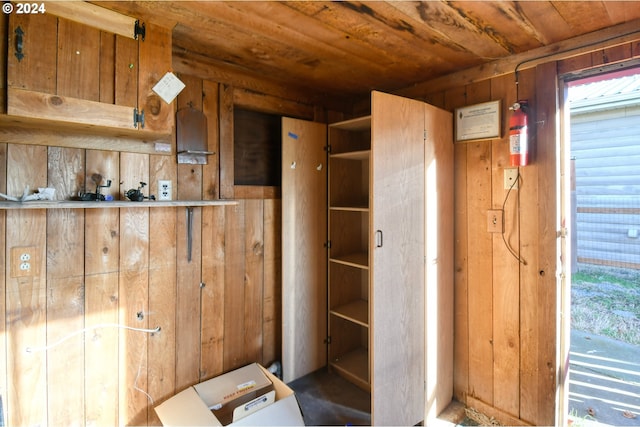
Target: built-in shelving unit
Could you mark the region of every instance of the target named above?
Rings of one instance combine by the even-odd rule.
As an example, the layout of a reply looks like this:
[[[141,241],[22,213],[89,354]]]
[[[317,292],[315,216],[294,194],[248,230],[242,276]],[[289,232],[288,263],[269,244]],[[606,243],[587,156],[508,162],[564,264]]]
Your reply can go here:
[[[329,337],[329,363],[335,371],[365,390],[370,390],[370,365],[369,361],[370,319],[369,299],[370,289],[369,251],[370,197],[369,174],[371,127],[371,118],[368,116],[329,125],[329,238],[330,242],[329,259]]]

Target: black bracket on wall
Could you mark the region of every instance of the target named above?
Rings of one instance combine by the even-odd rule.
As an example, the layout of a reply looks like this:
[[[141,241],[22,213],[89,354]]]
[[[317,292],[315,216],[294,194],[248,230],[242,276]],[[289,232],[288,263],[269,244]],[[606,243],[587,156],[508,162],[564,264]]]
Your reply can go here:
[[[133,113],[133,127],[135,128],[139,124],[141,128],[145,128],[145,123],[144,110],[140,110],[140,113],[137,108],[134,108]]]
[[[134,27],[134,39],[137,40],[140,35],[142,41],[144,41],[145,40],[146,30],[144,22],[141,23],[139,20],[136,20]]]
[[[23,39],[24,31],[22,30],[20,26],[18,26],[15,30],[15,55],[19,62],[20,60],[24,58],[24,57],[23,48],[24,50]]]

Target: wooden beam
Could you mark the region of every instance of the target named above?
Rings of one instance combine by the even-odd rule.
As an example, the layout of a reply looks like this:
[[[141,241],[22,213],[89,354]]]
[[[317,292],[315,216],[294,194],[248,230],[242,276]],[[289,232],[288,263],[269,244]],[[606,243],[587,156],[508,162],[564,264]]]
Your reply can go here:
[[[426,94],[472,83],[535,67],[544,63],[570,58],[601,49],[632,42],[640,40],[640,19],[628,22],[538,48],[519,54],[512,55],[483,65],[443,76],[393,92],[400,96],[421,97]]]
[[[134,39],[134,28],[136,19],[93,4],[77,1],[55,1],[46,3],[46,13],[60,17],[106,31],[124,36],[130,38]]]

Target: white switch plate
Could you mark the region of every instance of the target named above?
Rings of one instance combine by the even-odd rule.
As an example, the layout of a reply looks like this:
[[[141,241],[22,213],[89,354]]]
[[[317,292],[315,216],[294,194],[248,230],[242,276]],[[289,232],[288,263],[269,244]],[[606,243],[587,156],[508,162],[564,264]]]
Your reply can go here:
[[[158,200],[163,201],[172,200],[172,184],[171,180],[159,180],[158,183]]]

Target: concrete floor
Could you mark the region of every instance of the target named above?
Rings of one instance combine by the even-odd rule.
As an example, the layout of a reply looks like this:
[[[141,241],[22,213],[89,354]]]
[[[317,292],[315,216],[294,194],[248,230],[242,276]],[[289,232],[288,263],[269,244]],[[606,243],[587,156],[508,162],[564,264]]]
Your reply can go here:
[[[640,426],[640,347],[632,345],[609,338],[578,331],[571,331],[569,387],[569,414],[574,421],[574,425],[589,425],[593,423],[615,426]]]
[[[345,426],[370,425],[371,421],[370,412],[370,395],[337,375],[329,373],[327,369],[322,369],[287,384],[294,391],[299,402],[306,426]],[[474,426],[479,425],[466,416],[464,404],[453,401],[431,427]]]

